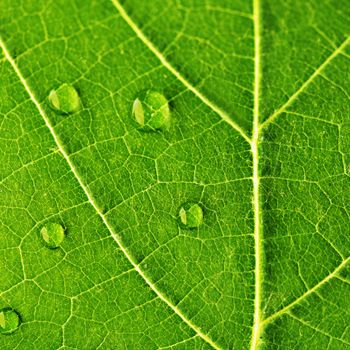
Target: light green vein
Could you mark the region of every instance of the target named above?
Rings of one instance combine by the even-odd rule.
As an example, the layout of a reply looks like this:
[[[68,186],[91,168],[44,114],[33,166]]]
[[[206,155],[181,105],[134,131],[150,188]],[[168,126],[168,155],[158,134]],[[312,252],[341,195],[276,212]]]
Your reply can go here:
[[[350,42],[350,35],[323,63],[314,71],[314,72],[302,85],[288,100],[286,103],[285,103],[270,116],[265,122],[261,124],[260,129],[262,129],[269,125],[272,122],[292,104],[296,99],[310,84],[325,68],[333,59],[339,55]]]
[[[128,252],[122,243],[120,238],[111,225],[101,210],[98,206],[88,188],[84,183],[64,147],[62,142],[56,133],[48,117],[26,81],[15,61],[11,56],[1,37],[0,39],[0,46],[4,53],[6,58],[11,65],[32,101],[38,110],[39,113],[43,119],[53,138],[60,152],[68,164],[70,169],[74,175],[85,194],[89,202],[98,214],[109,231],[112,237],[126,257],[136,271],[160,299],[168,305],[173,312],[181,318],[183,322],[187,324],[192,329],[206,342],[212,346],[215,350],[221,350],[221,348],[207,335],[202,332],[199,327],[194,324],[167,298],[145,274],[134,259]]]
[[[124,20],[130,27],[134,31],[137,36],[160,61],[164,67],[170,71],[186,88],[192,92],[203,102],[212,110],[216,113],[226,122],[234,128],[247,142],[251,143],[250,139],[240,126],[232,120],[230,116],[223,110],[213,102],[211,101],[204,95],[195,87],[179,72],[175,69],[172,65],[164,56],[146,36],[128,14],[118,0],[111,0],[114,5],[119,12],[121,16]]]
[[[313,326],[307,322],[299,318],[294,315],[290,314],[288,314],[288,316],[294,319],[302,324],[307,327],[312,329],[321,334],[322,334],[327,337],[331,339],[335,339],[340,342],[346,345],[350,345],[350,343],[347,342],[339,338],[337,338],[328,333],[321,330],[316,327]]]
[[[343,262],[332,272],[326,277],[317,284],[302,295],[294,301],[282,309],[273,314],[264,320],[263,323],[265,325],[269,323],[275,319],[279,317],[301,302],[311,294],[315,292],[338,274],[345,266],[350,260],[350,257],[346,258],[348,259],[343,260]]]
[[[254,61],[254,105],[253,128],[253,134],[251,147],[253,158],[253,196],[254,218],[254,230],[255,252],[255,289],[254,312],[254,322],[252,331],[251,346],[251,350],[255,350],[259,348],[260,342],[260,337],[262,325],[261,322],[261,301],[262,275],[263,277],[262,268],[262,229],[260,203],[260,189],[259,166],[259,110],[260,88],[261,75],[260,64],[260,5],[259,0],[253,0],[254,37],[255,56]]]

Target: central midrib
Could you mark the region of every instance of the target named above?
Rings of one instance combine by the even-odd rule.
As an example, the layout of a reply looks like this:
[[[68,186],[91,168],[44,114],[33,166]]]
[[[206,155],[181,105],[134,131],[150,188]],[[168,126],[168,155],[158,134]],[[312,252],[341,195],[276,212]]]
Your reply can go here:
[[[254,37],[254,104],[253,127],[253,132],[251,145],[251,149],[253,157],[253,196],[254,218],[254,231],[255,253],[255,287],[254,310],[254,321],[251,340],[251,350],[255,350],[259,348],[262,323],[261,307],[262,270],[262,235],[260,201],[260,188],[259,165],[259,132],[260,128],[259,121],[260,82],[261,81],[260,60],[260,5],[259,0],[254,0],[253,5]]]

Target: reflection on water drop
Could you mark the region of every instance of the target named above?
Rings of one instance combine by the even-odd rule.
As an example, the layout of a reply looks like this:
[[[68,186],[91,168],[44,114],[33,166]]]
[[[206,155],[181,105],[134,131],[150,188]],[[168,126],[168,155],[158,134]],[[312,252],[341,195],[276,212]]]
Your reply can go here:
[[[187,202],[189,203],[184,203],[181,207],[179,211],[179,218],[181,223],[183,227],[191,229],[192,228],[196,228],[200,226],[203,222],[203,211],[201,207],[201,206],[196,203]]]
[[[169,127],[170,119],[170,113],[168,101],[165,96],[160,93],[155,91],[148,90],[140,93],[138,97],[135,100],[133,104],[132,112],[137,122],[142,128],[144,130],[149,131],[153,131],[161,129],[166,129]]]
[[[48,223],[40,230],[41,234],[46,246],[52,249],[57,248],[61,245],[65,237],[65,234],[63,226],[57,223]]]
[[[75,112],[80,108],[81,104],[79,95],[77,91],[73,86],[66,84],[62,84],[58,89],[52,90],[49,95],[49,101],[53,109],[62,113],[67,114]]]
[[[0,310],[0,333],[3,334],[9,334],[13,332],[19,327],[20,323],[20,319],[19,315],[14,309],[10,308],[5,308]]]

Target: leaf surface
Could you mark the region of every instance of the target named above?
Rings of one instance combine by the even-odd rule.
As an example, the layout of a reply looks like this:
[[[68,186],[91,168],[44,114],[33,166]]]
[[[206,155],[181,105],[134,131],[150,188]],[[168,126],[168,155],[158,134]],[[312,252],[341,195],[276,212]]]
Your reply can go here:
[[[346,0],[316,1],[221,0],[205,1],[172,0],[156,1],[35,1],[3,0],[0,5],[1,58],[0,111],[0,309],[10,307],[19,312],[21,323],[16,332],[0,336],[0,349],[350,349],[349,279],[350,69],[350,12]],[[132,113],[134,101],[145,90],[158,91],[168,99],[171,113],[168,129],[143,131]],[[80,97],[63,114],[49,105],[51,92],[69,84]],[[41,228],[53,222],[64,226],[66,236],[58,249],[49,249],[42,241]],[[180,222],[179,212],[193,202],[200,218],[190,230]]]

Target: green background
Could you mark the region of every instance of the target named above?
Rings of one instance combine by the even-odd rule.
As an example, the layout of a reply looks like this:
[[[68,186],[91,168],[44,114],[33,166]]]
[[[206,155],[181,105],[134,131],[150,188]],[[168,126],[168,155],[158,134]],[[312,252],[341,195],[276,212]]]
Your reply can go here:
[[[81,0],[38,1],[2,0],[0,4],[1,53],[0,64],[0,308],[11,306],[21,315],[22,324],[14,334],[0,336],[0,349],[257,349],[350,349],[349,259],[350,173],[350,77],[349,60],[350,8],[347,0],[312,1],[272,0],[249,1],[245,0],[131,0],[118,2]],[[132,105],[139,92],[146,89],[160,91],[168,98],[171,110],[170,130],[143,132],[132,117]],[[48,94],[64,83],[73,85],[80,95],[82,107],[77,113],[61,115],[49,108]],[[258,101],[259,123],[260,231],[254,230],[253,163],[250,141],[253,134],[254,106]],[[257,238],[262,247],[260,253],[261,311],[263,322],[258,346],[251,345],[254,319],[256,278],[255,263]],[[200,203],[204,213],[203,223],[198,229],[187,230],[178,224],[178,210],[184,202]],[[59,249],[49,250],[42,243],[39,229],[49,221],[61,223],[66,229],[66,238]],[[255,70],[257,24],[260,37],[259,72]],[[253,91],[259,81],[259,95]],[[257,23],[257,4],[261,10]],[[162,62],[152,48],[162,56]]]

